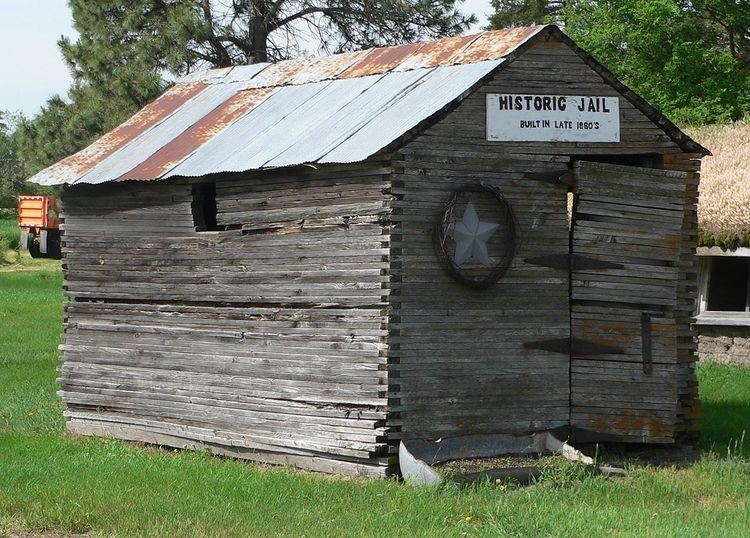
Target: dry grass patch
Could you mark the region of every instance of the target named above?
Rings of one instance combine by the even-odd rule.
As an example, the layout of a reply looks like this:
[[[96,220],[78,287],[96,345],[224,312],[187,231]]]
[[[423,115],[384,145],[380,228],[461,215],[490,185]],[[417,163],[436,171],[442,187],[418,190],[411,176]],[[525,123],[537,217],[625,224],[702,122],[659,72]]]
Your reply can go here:
[[[700,244],[707,246],[716,245],[728,248],[740,246],[750,246],[750,120],[727,125],[714,125],[687,129],[688,133],[700,143],[712,151],[713,155],[704,158],[702,162],[700,194],[698,210],[698,220],[701,231]]]

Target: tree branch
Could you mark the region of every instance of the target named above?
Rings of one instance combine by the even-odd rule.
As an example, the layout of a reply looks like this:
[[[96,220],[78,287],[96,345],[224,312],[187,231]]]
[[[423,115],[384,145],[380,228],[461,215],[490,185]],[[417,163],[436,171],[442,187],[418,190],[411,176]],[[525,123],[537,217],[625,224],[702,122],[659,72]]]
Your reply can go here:
[[[307,17],[309,15],[319,13],[332,18],[335,13],[342,10],[334,8],[313,7],[309,7],[282,19],[274,21],[269,23],[269,32],[286,25],[298,19]]]
[[[213,15],[210,4],[210,0],[201,0],[200,3],[207,28],[208,28],[208,41],[212,48],[216,54],[216,61],[214,65],[221,67],[232,65],[231,55],[218,39],[214,31],[214,22]]]

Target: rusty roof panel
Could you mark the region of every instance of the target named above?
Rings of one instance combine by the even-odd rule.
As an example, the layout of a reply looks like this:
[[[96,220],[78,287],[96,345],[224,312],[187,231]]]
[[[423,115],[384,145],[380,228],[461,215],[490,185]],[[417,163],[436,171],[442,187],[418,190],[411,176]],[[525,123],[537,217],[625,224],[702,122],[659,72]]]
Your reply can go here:
[[[262,137],[252,137],[251,133],[241,139],[250,141],[232,153],[231,158],[223,162],[222,167],[229,171],[241,171],[249,169],[259,169],[265,167],[270,160],[285,149],[292,148],[294,165],[306,162],[299,157],[305,148],[299,143],[307,134],[318,129],[324,132],[330,127],[332,116],[349,102],[364,92],[379,80],[379,76],[355,78],[354,79],[326,81],[309,84],[309,86],[322,86],[321,90],[293,110],[283,110],[280,118],[273,126],[265,131]],[[311,141],[315,148],[319,147],[321,140],[317,138]],[[225,142],[232,144],[231,139]],[[350,122],[354,119],[350,117]]]
[[[329,93],[332,105],[320,122],[308,127],[306,131],[297,133],[276,150],[273,158],[263,164],[264,167],[278,167],[307,162],[315,162],[346,141],[370,121],[407,94],[409,89],[422,84],[425,78],[432,74],[432,70],[421,69],[405,72],[395,72],[356,79],[335,80],[330,86],[335,91]],[[349,91],[345,84],[352,80],[371,80],[372,84],[359,93]],[[375,138],[370,140],[371,146],[379,145],[382,141]]]
[[[472,43],[478,38],[480,34],[476,34],[465,36],[458,36],[425,43],[406,58],[393,70],[398,71],[402,71],[421,68],[429,68],[450,65],[457,63],[455,59],[458,53],[462,52],[466,46]]]
[[[279,122],[309,101],[326,88],[331,82],[328,81],[295,86],[284,86],[279,88],[250,112],[240,118],[170,171],[164,177],[179,176],[199,176],[220,171],[228,171],[232,169],[232,162],[238,160],[241,154],[257,143],[261,143],[265,136]],[[252,159],[252,152],[247,156]],[[292,130],[289,135],[294,135]]]
[[[225,67],[223,68],[218,68],[196,71],[187,75],[176,81],[178,84],[196,82],[202,82],[210,84],[223,82],[226,78],[236,67]]]
[[[352,66],[341,74],[339,78],[352,78],[384,73],[393,70],[411,54],[415,53],[425,43],[417,43],[372,49]]]
[[[289,81],[290,84],[304,84],[329,79],[338,78],[340,74],[367,55],[370,51],[368,50],[354,52],[334,55],[326,57],[316,58],[311,58],[305,68],[300,71],[296,76]]]
[[[205,89],[207,85],[198,83],[177,85],[173,86],[153,102],[142,109],[127,121],[103,136],[86,148],[71,156],[64,159],[42,171],[32,178],[35,182],[44,185],[51,185],[67,183],[71,184],[92,168],[122,148],[130,141],[158,124]]]
[[[470,44],[454,58],[454,62],[463,64],[489,60],[494,60],[503,58],[512,52],[518,47],[546,28],[546,26],[534,26],[530,27],[523,27],[492,31],[485,32],[481,34]]]
[[[110,155],[88,171],[75,182],[90,183],[99,183],[115,180],[128,171],[132,169],[152,155],[195,123],[221,103],[236,93],[239,85],[223,84],[217,84],[208,86],[191,101],[189,106],[180,107],[169,118],[129,141],[124,147]]]
[[[246,82],[250,80],[260,72],[271,64],[266,62],[267,63],[259,63],[239,66],[235,66],[229,74],[221,80],[225,83],[242,82]]]
[[[250,140],[221,163],[222,168],[229,171],[285,166],[289,163],[298,164],[313,161],[322,154],[321,149],[326,146],[327,137],[345,137],[352,126],[366,120],[360,119],[369,105],[371,113],[378,108],[375,96],[372,103],[361,97],[368,94],[370,89],[378,85],[380,80],[394,74],[390,74],[383,76],[362,77],[353,79],[324,81],[306,86],[326,85],[295,109],[282,108],[278,109],[278,120],[264,132],[262,137],[252,138],[250,131],[241,138]],[[389,92],[396,96],[407,87],[407,83],[403,82]],[[231,138],[225,137],[217,143],[231,144]],[[279,91],[288,92],[296,87],[288,87]],[[344,118],[344,123],[336,123],[342,114]],[[357,105],[353,107],[347,106],[357,100]],[[279,93],[279,98],[283,98],[283,93]]]
[[[150,180],[161,177],[228,126],[262,102],[273,92],[278,91],[276,86],[257,89],[240,91],[225,101],[151,156],[131,170],[120,176],[119,180]]]
[[[267,86],[276,86],[285,85],[306,67],[309,61],[307,58],[299,58],[270,64],[263,69],[249,80],[246,84],[246,88],[255,88]]]

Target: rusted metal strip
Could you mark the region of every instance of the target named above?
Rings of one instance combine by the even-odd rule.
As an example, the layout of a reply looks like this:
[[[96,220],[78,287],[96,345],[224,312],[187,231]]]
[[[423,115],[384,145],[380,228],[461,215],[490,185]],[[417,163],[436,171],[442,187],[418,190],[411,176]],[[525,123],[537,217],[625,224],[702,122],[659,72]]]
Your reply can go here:
[[[553,268],[561,268],[573,270],[623,269],[623,264],[606,261],[575,254],[562,253],[564,254],[554,254],[523,259],[525,263]]]
[[[536,265],[545,267],[570,269],[571,262],[570,258],[570,254],[566,253],[564,254],[555,254],[526,258],[525,257],[524,262],[532,265]]]
[[[649,313],[643,312],[641,315],[641,338],[642,352],[643,372],[650,375],[653,371],[652,348],[651,317]]]
[[[103,136],[86,148],[73,155],[62,160],[42,171],[32,178],[33,182],[46,185],[73,183],[106,159],[123,148],[134,139],[152,129],[206,89],[208,85],[201,83],[176,85],[169,89],[157,99],[142,109],[127,121]]]
[[[219,105],[205,116],[196,122],[181,134],[162,147],[131,170],[121,175],[118,180],[151,180],[159,178],[177,165],[229,125],[264,101],[267,97],[276,91],[276,86],[257,89],[240,91]]]
[[[577,254],[571,254],[571,270],[587,270],[610,269],[623,269],[625,265],[618,263],[587,257]]]
[[[572,426],[568,435],[569,442],[576,443],[614,442],[621,442],[625,440],[624,436],[618,434],[598,432],[590,429]]]

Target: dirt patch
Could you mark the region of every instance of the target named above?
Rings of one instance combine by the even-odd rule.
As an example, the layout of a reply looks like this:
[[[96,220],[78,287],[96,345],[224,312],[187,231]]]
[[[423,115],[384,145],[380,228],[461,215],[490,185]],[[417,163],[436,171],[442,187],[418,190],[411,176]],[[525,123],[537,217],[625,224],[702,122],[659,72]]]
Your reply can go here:
[[[532,454],[523,454],[519,455],[510,455],[488,458],[480,458],[449,461],[434,465],[433,468],[444,477],[453,477],[484,472],[499,469],[530,468],[542,467],[548,465],[554,461],[555,457],[551,456]]]

